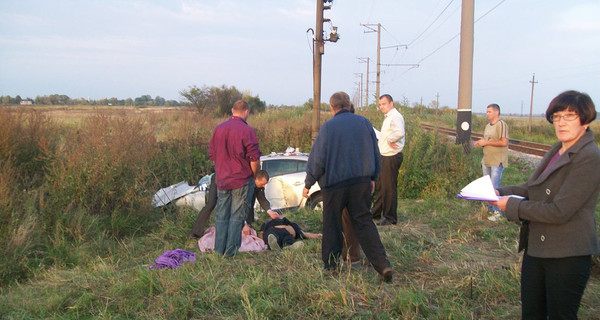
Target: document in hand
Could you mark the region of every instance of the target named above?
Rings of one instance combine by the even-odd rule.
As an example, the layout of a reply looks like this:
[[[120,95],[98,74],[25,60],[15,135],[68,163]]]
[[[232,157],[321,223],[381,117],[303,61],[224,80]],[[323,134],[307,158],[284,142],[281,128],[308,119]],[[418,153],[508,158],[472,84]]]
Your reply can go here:
[[[489,201],[499,201],[489,175],[487,175],[473,181],[463,188],[456,197],[470,200]]]

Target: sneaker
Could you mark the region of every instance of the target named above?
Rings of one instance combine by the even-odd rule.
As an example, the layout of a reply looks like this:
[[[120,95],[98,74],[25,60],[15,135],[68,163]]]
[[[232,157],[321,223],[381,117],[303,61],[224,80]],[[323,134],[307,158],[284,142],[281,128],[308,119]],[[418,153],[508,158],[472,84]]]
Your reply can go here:
[[[497,222],[501,220],[503,216],[499,211],[494,211],[494,213],[489,216],[488,215],[488,220],[495,222]]]
[[[268,237],[268,243],[271,250],[281,250],[281,248],[278,243],[277,238],[274,234],[269,234]]]
[[[299,240],[290,245],[283,248],[283,249],[287,249],[292,250],[298,249],[304,246],[304,242],[300,240]]]

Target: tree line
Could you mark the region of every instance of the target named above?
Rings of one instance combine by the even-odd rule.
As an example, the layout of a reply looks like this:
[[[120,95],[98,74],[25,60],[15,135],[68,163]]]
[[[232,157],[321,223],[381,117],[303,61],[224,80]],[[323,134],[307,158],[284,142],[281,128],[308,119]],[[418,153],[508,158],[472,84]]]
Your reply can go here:
[[[62,94],[50,94],[52,95],[37,96],[33,99],[28,97],[24,99],[19,95],[12,97],[8,95],[6,96],[0,96],[0,103],[3,105],[18,105],[25,101],[30,101],[24,104],[46,105],[79,105],[102,106],[180,106],[185,105],[180,102],[175,100],[167,100],[163,97],[157,96],[153,98],[149,95],[143,95],[134,99],[130,98],[124,99],[119,99],[114,97],[110,98],[104,98],[96,100],[92,99],[78,98],[73,99],[66,95]]]
[[[137,107],[152,106],[192,106],[197,108],[201,112],[212,112],[218,115],[226,115],[230,113],[230,109],[234,102],[240,99],[244,99],[248,102],[251,113],[257,113],[264,112],[266,108],[266,103],[260,99],[258,95],[254,96],[247,92],[242,92],[234,86],[229,86],[223,85],[219,87],[214,86],[210,87],[206,86],[198,87],[194,85],[187,89],[179,91],[182,101],[168,100],[159,96],[153,98],[149,95],[145,95],[135,98],[119,99],[114,97],[98,99],[72,98],[63,94],[54,94],[41,96],[37,96],[33,99],[28,97],[24,99],[19,95],[12,97],[8,95],[4,96],[0,96],[0,105],[19,105],[23,104],[44,105],[78,105],[101,106],[133,106]]]

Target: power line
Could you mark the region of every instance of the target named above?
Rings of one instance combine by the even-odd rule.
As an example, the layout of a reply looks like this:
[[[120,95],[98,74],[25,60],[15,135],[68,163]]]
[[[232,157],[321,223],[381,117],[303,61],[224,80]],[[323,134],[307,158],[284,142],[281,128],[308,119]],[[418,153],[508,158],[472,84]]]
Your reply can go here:
[[[460,32],[453,36],[452,38],[445,42],[433,51],[418,61],[417,64],[419,64],[428,58],[447,45],[455,39],[460,35]],[[476,23],[484,17],[486,16],[507,0],[501,0],[500,2],[485,13],[474,21],[474,23]],[[397,79],[416,67],[411,67],[397,77],[392,80],[391,82],[395,81]]]
[[[441,17],[443,13],[447,10],[454,0],[450,0],[450,1],[437,17],[432,22],[429,26],[424,29],[417,37],[410,42],[409,42],[408,46],[412,45],[415,41],[419,39],[432,25]]]

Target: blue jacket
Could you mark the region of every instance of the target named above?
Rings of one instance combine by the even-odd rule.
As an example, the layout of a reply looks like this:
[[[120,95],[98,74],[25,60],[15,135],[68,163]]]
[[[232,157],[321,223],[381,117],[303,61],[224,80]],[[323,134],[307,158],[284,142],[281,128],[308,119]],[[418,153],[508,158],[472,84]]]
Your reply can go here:
[[[365,118],[342,109],[331,119],[323,124],[310,152],[306,172],[305,187],[309,189],[318,180],[321,189],[332,189],[358,183],[374,181],[380,172],[381,168],[381,156],[377,144],[377,140],[371,123]]]

